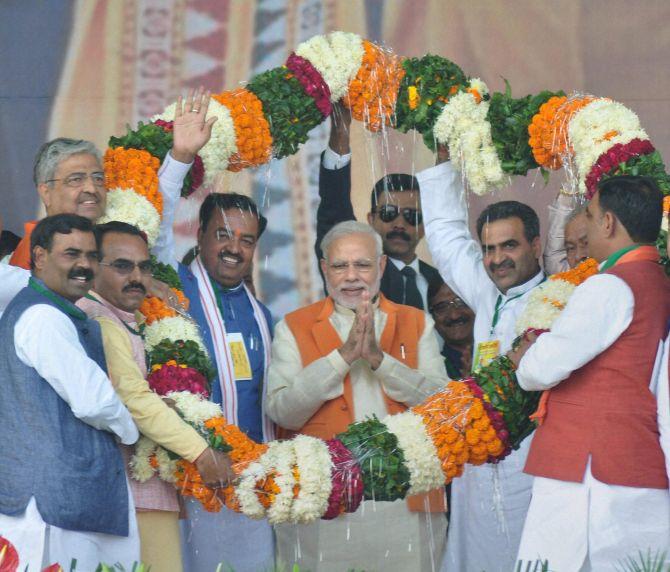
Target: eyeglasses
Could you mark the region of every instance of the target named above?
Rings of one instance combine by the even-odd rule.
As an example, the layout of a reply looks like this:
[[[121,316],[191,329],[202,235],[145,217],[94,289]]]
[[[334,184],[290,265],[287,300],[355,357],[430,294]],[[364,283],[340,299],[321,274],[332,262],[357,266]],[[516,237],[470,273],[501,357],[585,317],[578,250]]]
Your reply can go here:
[[[89,177],[90,178],[94,186],[99,188],[103,188],[105,184],[105,177],[103,172],[96,172],[91,174],[79,173],[75,173],[60,179],[51,179],[44,182],[48,183],[62,181],[64,185],[70,188],[81,188]]]
[[[401,214],[407,223],[413,226],[419,226],[422,222],[422,214],[419,209],[411,208],[404,208],[400,209],[398,206],[391,204],[385,204],[376,211],[382,221],[386,223],[391,222],[397,218]]]
[[[447,311],[452,308],[456,310],[460,309],[464,309],[468,307],[466,303],[460,298],[457,297],[452,300],[447,300],[430,307],[429,309],[431,313],[439,314]]]
[[[375,266],[372,260],[358,260],[353,262],[339,261],[335,261],[329,264],[328,266],[331,271],[336,274],[345,274],[351,265],[357,273],[365,274],[371,272]]]
[[[100,262],[99,265],[108,266],[114,269],[119,275],[130,275],[134,270],[136,266],[139,270],[142,275],[151,275],[153,270],[153,265],[150,259],[136,263],[133,261],[123,259],[119,259],[110,263]]]

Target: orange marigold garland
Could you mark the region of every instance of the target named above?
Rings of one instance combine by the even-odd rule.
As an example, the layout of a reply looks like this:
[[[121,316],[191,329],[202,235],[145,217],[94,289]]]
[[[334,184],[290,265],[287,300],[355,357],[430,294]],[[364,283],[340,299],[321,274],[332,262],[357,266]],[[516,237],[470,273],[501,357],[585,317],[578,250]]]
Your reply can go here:
[[[349,84],[348,94],[343,98],[344,105],[350,108],[354,119],[365,122],[367,129],[378,132],[383,126],[391,125],[391,119],[395,111],[395,107],[400,84],[406,72],[402,66],[400,57],[364,39],[363,46],[365,52],[362,63],[355,78]]]
[[[258,166],[269,161],[272,153],[272,139],[269,124],[264,114],[262,103],[258,97],[244,88],[241,88],[211,96],[217,101],[228,108],[233,119],[236,137],[236,141],[238,152],[229,157],[228,170],[236,172],[248,167]]]
[[[155,321],[161,319],[175,316],[179,313],[164,301],[160,298],[152,296],[146,296],[138,311],[144,316],[146,325],[149,325]],[[171,290],[177,298],[177,302],[184,310],[188,310],[189,302],[180,290],[171,287]]]
[[[561,168],[563,164],[563,157],[572,152],[568,142],[568,126],[573,115],[582,108],[596,99],[590,96],[582,96],[569,98],[565,96],[561,97],[556,96],[551,98],[541,106],[537,114],[533,117],[528,129],[529,143],[536,161],[540,166],[554,170]]]
[[[104,156],[105,185],[109,189],[117,188],[128,189],[133,189],[136,193],[145,197],[156,209],[158,213],[162,216],[163,204],[163,198],[159,191],[158,170],[160,166],[160,162],[158,158],[151,155],[148,151],[135,149],[126,149],[122,147],[108,148]]]

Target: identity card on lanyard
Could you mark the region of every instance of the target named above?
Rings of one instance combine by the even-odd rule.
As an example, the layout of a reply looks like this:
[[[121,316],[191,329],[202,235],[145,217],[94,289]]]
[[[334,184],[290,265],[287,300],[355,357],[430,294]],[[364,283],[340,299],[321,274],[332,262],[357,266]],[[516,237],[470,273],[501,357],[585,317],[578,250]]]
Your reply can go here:
[[[488,340],[478,343],[475,352],[473,364],[473,371],[477,372],[482,368],[490,364],[493,360],[499,356],[500,352],[500,340],[494,337],[495,329],[499,321],[501,312],[507,303],[523,295],[519,294],[507,299],[503,304],[503,299],[502,294],[498,296],[496,303]]]
[[[247,381],[252,379],[252,371],[249,358],[242,334],[238,332],[233,333],[226,333],[226,339],[233,365],[235,379],[238,381]]]

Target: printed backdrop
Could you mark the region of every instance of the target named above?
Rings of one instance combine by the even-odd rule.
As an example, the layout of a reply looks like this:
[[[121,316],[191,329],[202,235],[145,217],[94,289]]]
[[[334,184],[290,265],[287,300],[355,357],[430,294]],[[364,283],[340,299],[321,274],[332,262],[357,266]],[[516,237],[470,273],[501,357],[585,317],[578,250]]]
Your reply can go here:
[[[670,158],[670,76],[666,71],[670,53],[670,27],[659,24],[670,21],[670,2],[641,0],[632,11],[630,0],[560,0],[549,3],[526,0],[244,0],[4,0],[0,5],[0,49],[4,57],[0,72],[0,136],[1,178],[0,211],[7,229],[20,233],[22,221],[34,218],[39,206],[31,177],[34,152],[48,137],[65,136],[91,139],[104,149],[108,136],[124,132],[125,126],[152,116],[190,87],[204,86],[214,91],[232,88],[259,72],[281,64],[298,43],[316,34],[339,29],[355,32],[393,48],[400,55],[419,56],[430,51],[458,62],[467,74],[483,78],[492,90],[503,90],[506,77],[517,96],[546,89],[575,90],[613,97],[635,110],[666,160]],[[260,243],[254,272],[259,295],[278,317],[323,295],[313,252],[319,156],[327,141],[328,123],[315,129],[309,141],[297,155],[253,171],[219,176],[213,189],[205,189],[181,204],[178,220],[180,254],[194,244],[197,208],[205,192],[234,190],[254,196],[269,220],[269,228]],[[354,196],[356,211],[362,217],[369,206],[369,189],[384,172],[421,170],[433,161],[418,137],[408,135],[369,136],[359,124],[352,128]],[[563,177],[554,175],[548,187],[536,173],[493,197],[469,200],[473,216],[489,201],[515,197],[533,205],[546,223],[546,204],[554,197]]]

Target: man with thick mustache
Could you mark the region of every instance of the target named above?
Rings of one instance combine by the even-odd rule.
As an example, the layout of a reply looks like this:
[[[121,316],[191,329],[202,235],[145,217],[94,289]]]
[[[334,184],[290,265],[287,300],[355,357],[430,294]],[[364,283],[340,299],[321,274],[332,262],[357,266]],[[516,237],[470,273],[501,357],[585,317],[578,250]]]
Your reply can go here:
[[[430,316],[415,308],[391,302],[379,292],[381,279],[387,260],[383,254],[381,237],[368,225],[353,220],[335,225],[320,243],[324,254],[321,264],[329,294],[327,298],[289,314],[276,327],[272,361],[268,376],[267,411],[281,428],[280,437],[303,434],[329,440],[351,423],[375,415],[381,419],[391,413],[397,413],[422,401],[448,381]],[[446,529],[444,489],[397,502],[365,501],[356,513],[306,525],[277,525],[278,561],[287,566],[295,564],[313,571],[337,571],[351,569],[403,571],[429,569],[442,558]],[[299,541],[300,550],[296,557],[295,546]]]
[[[437,270],[416,256],[416,247],[424,235],[421,206],[419,199],[419,184],[416,178],[408,174],[387,174],[376,183],[371,194],[371,207],[367,217],[368,223],[382,236],[384,253],[389,259],[381,279],[381,292],[391,301],[416,307],[423,310],[428,310],[428,287],[438,288],[441,279]],[[321,259],[320,243],[327,232],[337,223],[355,219],[351,198],[351,157],[349,140],[350,136],[351,115],[349,110],[337,104],[331,117],[331,130],[329,144],[322,156],[319,179],[319,193],[321,200],[317,212],[316,254]]]
[[[96,226],[94,230],[100,258],[99,270],[95,278],[94,288],[76,304],[100,324],[108,373],[117,393],[132,415],[141,433],[167,449],[196,464],[205,482],[213,486],[220,486],[233,476],[228,456],[209,448],[206,441],[156,394],[150,388],[146,380],[147,365],[142,333],[141,316],[137,312],[146,295],[153,270],[145,235],[134,226],[116,221]],[[143,483],[130,479],[140,534],[142,562],[164,572],[180,572],[182,568],[179,526],[179,506],[175,487],[155,476]],[[133,448],[122,448],[127,464],[134,452]]]
[[[468,225],[465,194],[460,173],[448,162],[448,149],[440,147],[438,151],[438,165],[418,174],[423,211],[426,215],[426,236],[433,259],[449,287],[475,312],[473,368],[477,369],[498,355],[509,350],[515,337],[515,322],[525,306],[530,292],[546,278],[538,265],[541,252],[539,220],[532,208],[515,201],[504,201],[487,206],[476,221],[479,244],[471,237]],[[522,472],[530,442],[528,437],[519,448],[498,465],[466,466],[463,476],[452,483],[451,520],[444,569],[464,571],[481,570],[506,572],[513,569],[525,516],[530,501],[531,479]]]
[[[199,326],[209,354],[215,362],[218,377],[213,381],[210,399],[222,406],[226,420],[238,426],[257,442],[274,439],[274,427],[264,408],[267,369],[270,361],[272,318],[268,309],[257,300],[245,282],[249,275],[257,243],[267,224],[253,200],[238,193],[212,193],[206,197],[199,211],[198,254],[189,266],[172,262],[178,270],[186,296],[190,301],[190,314]],[[218,513],[205,512],[198,501],[186,500],[188,519],[182,528],[184,562],[186,571],[214,570],[221,561],[237,571],[252,571],[272,568],[274,559],[272,530],[267,521],[256,521],[224,508]]]
[[[64,138],[57,138],[44,144],[36,154],[34,170],[34,181],[48,216],[64,213],[78,214],[94,222],[105,213],[107,192],[100,151],[89,141]],[[205,120],[210,96],[201,89],[190,93],[185,100],[180,96],[176,106],[173,127],[173,147],[167,154],[158,173],[160,191],[163,197],[163,213],[159,235],[153,250],[160,260],[172,249],[173,237],[172,225],[183,181],[191,166],[195,156],[210,138],[214,118]],[[9,268],[4,264],[0,264],[0,312],[26,283],[29,277],[30,249],[30,235],[36,221],[25,223],[25,235],[10,258],[9,264],[26,270],[21,272]],[[156,294],[165,294],[167,288],[152,280],[151,291]]]
[[[117,441],[130,445],[138,439],[138,431],[129,413],[115,393],[108,379],[99,325],[73,304],[89,291],[98,262],[98,252],[90,221],[80,216],[67,214],[44,218],[32,232],[32,275],[28,284],[10,304],[0,321],[0,368],[3,372],[0,396],[0,482],[0,534],[15,545],[21,557],[20,569],[40,570],[46,563],[68,563],[75,557],[80,570],[95,570],[100,562],[119,563],[128,570],[139,557],[139,542],[135,513]]]

